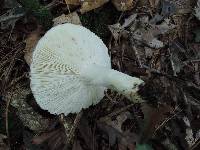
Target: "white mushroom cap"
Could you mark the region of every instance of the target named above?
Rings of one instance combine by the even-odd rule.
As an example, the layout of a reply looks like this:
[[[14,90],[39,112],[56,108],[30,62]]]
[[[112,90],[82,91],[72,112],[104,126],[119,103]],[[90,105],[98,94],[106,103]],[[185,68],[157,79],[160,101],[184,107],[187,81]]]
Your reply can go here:
[[[53,114],[59,114],[63,113],[67,115],[71,113],[79,112],[83,108],[88,108],[90,105],[98,103],[104,96],[104,92],[108,87],[122,93],[128,98],[138,90],[138,86],[144,82],[138,78],[132,77],[118,71],[111,69],[111,63],[107,48],[99,37],[87,29],[79,25],[67,24],[59,25],[49,30],[39,41],[33,53],[33,57],[31,67],[31,89],[36,100],[40,107],[48,111]]]
[[[111,68],[110,59],[107,48],[99,37],[87,29],[83,27],[78,25],[68,24],[63,24],[52,28],[41,38],[36,47],[33,53],[33,60],[31,66],[31,88],[35,98],[40,107],[48,111],[53,114],[59,114],[63,113],[66,115],[70,113],[79,112],[82,108],[86,108],[93,104],[97,103],[103,98],[104,94],[105,87],[97,86],[87,83],[80,75],[83,70],[89,65],[94,64],[108,68]]]

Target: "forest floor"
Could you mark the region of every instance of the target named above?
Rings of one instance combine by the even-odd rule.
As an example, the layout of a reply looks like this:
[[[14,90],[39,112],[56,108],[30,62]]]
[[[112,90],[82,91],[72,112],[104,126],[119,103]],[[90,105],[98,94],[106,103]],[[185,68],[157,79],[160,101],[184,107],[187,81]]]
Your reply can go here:
[[[0,0],[0,120],[0,150],[64,150],[68,149],[79,150],[176,150],[200,150],[200,145],[200,29],[200,1],[194,0],[99,0],[91,1],[67,0]],[[82,115],[78,123],[70,144],[68,140],[67,125],[73,125],[76,114],[71,114],[67,116],[61,116],[53,115],[41,109],[37,104],[32,94],[30,87],[30,68],[32,52],[39,39],[44,35],[46,31],[52,27],[67,22],[81,25],[89,29],[101,38],[108,48],[112,63],[112,68],[133,76],[141,77],[145,82],[145,86],[140,89],[139,94],[146,103],[133,103],[118,93],[108,90],[101,102],[84,110]]]

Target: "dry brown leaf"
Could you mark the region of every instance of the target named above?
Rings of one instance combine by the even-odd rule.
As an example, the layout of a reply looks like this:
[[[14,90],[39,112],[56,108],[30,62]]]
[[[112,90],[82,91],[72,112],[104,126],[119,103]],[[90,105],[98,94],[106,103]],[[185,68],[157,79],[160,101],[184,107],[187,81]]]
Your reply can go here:
[[[132,117],[130,113],[131,112],[125,111],[127,112],[123,112],[117,116],[116,117],[115,119],[112,117],[103,121],[98,122],[97,127],[102,131],[108,134],[109,140],[109,144],[112,146],[117,143],[118,147],[119,150],[124,150],[129,148],[130,150],[134,150],[135,146],[135,142],[138,140],[138,136],[135,134],[127,130],[125,132],[122,128],[123,123],[128,119],[131,119]]]
[[[81,0],[65,0],[65,2],[68,6],[68,4],[71,5],[81,5]]]
[[[37,145],[41,144],[49,139],[53,136],[55,136],[56,133],[57,135],[58,130],[57,130],[50,132],[46,133],[42,133],[40,136],[36,136],[32,139],[32,143]]]
[[[38,145],[45,143],[48,145],[49,149],[50,150],[61,150],[59,149],[63,150],[66,145],[66,135],[63,128],[58,127],[57,129],[54,129],[41,134],[41,135],[33,137],[32,142],[33,144]]]
[[[111,1],[118,11],[126,11],[132,9],[135,5],[137,1],[138,0],[113,0]]]
[[[41,36],[40,35],[42,32],[42,28],[39,26],[38,28],[29,34],[25,41],[26,42],[26,46],[24,50],[24,58],[27,64],[30,65],[32,61],[32,56],[33,50],[39,40]]]
[[[62,15],[57,17],[53,19],[54,24],[52,25],[54,26],[65,23],[70,23],[78,25],[81,25],[81,22],[79,17],[77,13],[78,12],[74,12],[67,15],[63,14]]]
[[[139,41],[141,41],[146,44],[152,48],[162,48],[164,45],[165,44],[161,41],[157,39],[157,36],[163,34],[164,34],[173,29],[176,27],[174,24],[170,23],[170,21],[169,19],[165,19],[162,23],[158,25],[150,24],[149,22],[149,18],[147,17],[143,17],[140,21],[140,27],[133,32],[133,38]],[[135,29],[135,25],[134,23],[134,27]]]
[[[110,0],[92,0],[90,1],[84,1],[82,5],[80,10],[81,14],[82,14],[89,11],[99,7],[103,5],[109,1]]]
[[[122,113],[115,118],[117,119],[113,120],[111,119],[106,121],[106,124],[114,128],[121,133],[123,133],[122,128],[121,128],[123,123],[126,122],[124,121],[128,119],[128,116],[130,116],[130,113],[128,112],[124,112]]]
[[[76,140],[75,141],[73,145],[72,150],[83,150],[81,146],[80,141]]]
[[[150,5],[152,8],[156,8],[158,5],[160,1],[161,0],[149,0]]]
[[[167,118],[168,113],[172,112],[173,110],[173,108],[172,107],[167,105],[159,106],[158,108],[154,108],[146,104],[145,103],[142,107],[142,110],[144,114],[144,121],[145,125],[143,129],[143,133],[141,139],[142,140],[146,139],[151,136],[152,136],[152,135],[156,130],[157,129],[159,128],[161,123]]]
[[[114,41],[118,41],[120,37],[122,29],[121,25],[119,24],[121,23],[115,23],[117,24],[109,25],[108,27],[112,34],[114,39],[116,40]]]

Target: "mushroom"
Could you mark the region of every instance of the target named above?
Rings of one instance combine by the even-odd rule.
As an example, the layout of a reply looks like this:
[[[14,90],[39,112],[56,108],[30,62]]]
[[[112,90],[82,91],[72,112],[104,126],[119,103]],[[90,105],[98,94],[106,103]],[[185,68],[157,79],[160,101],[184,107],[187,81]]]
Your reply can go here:
[[[79,113],[83,108],[87,108],[91,105],[97,104],[104,96],[104,91],[109,88],[119,92],[128,98],[131,99],[138,89],[138,86],[143,82],[140,78],[133,77],[115,70],[111,69],[111,60],[108,54],[108,50],[102,40],[92,32],[84,27],[83,26],[66,23],[52,28],[40,39],[34,50],[32,62],[30,67],[31,71],[31,87],[34,97],[41,108],[48,111],[53,114],[63,114],[67,115],[70,113]]]

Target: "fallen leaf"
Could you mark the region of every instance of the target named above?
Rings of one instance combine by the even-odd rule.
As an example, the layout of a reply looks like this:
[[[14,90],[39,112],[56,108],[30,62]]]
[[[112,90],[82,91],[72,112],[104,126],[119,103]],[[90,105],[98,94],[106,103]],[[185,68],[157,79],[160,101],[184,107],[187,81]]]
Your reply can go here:
[[[146,144],[137,144],[136,149],[139,150],[154,150],[150,145]]]
[[[145,51],[145,54],[146,58],[151,58],[153,55],[152,49],[148,47],[144,47]]]
[[[161,3],[161,13],[156,13],[152,19],[150,21],[151,24],[155,24],[161,21],[167,17],[173,15],[176,11],[176,7],[174,3],[169,1],[163,0]]]
[[[121,27],[120,23],[115,23],[117,24],[109,25],[108,27],[111,32],[113,37],[115,40],[116,41],[118,41],[120,38],[121,32],[123,28]]]
[[[162,121],[164,121],[165,118],[166,120],[167,114],[168,113],[172,111],[172,108],[170,106],[164,105],[157,108],[155,108],[151,107],[146,104],[145,103],[142,107],[142,110],[144,114],[144,124],[145,126],[143,128],[142,135],[140,141],[145,142],[145,140],[146,140],[151,137],[154,132]]]
[[[148,45],[152,48],[157,48],[155,49],[162,48],[164,46],[163,42],[155,38],[153,38],[153,39],[147,42],[147,46]]]
[[[24,147],[25,145],[26,149],[31,150],[42,150],[42,147],[46,146],[45,145],[45,144],[36,145],[32,143],[32,139],[33,139],[35,133],[34,133],[29,130],[23,130],[23,139]]]
[[[125,136],[121,136],[123,137],[119,140],[118,145],[118,150],[128,150],[126,149],[131,150],[135,150],[136,148],[136,144],[135,146],[136,140],[137,139],[133,136],[127,136],[129,135]]]
[[[4,0],[4,3],[3,8],[4,8],[8,9],[13,8],[17,6],[20,6],[18,2],[15,0]]]
[[[193,32],[195,35],[195,42],[199,43],[200,41],[200,29],[198,28],[193,31]],[[200,17],[200,16],[199,15],[199,17]]]
[[[194,145],[196,141],[195,140],[195,139],[192,128],[191,127],[190,120],[185,116],[184,115],[183,120],[186,126],[186,132],[185,130],[186,134],[185,139],[187,142],[190,148],[191,147],[193,146],[193,143]]]
[[[0,150],[9,150],[10,149],[8,145],[4,142],[5,138],[6,140],[7,138],[8,137],[2,134],[0,134]]]
[[[26,127],[35,132],[36,132],[48,129],[49,124],[51,124],[49,119],[46,118],[41,115],[36,111],[34,110],[37,109],[37,105],[34,106],[34,105],[31,106],[30,104],[31,102],[35,102],[34,98],[29,96],[31,93],[30,85],[28,83],[21,81],[20,83],[20,81],[16,83],[14,87],[9,89],[8,92],[8,94],[4,97],[9,97],[9,93],[13,92],[12,93],[12,98],[13,98],[10,104],[13,107],[17,110],[16,113],[16,114],[19,118],[25,127]],[[32,108],[36,108],[34,109]]]
[[[164,34],[175,27],[175,25],[171,23],[170,22],[168,19],[165,19],[162,23],[158,25],[150,24],[149,22],[149,18],[147,17],[143,17],[139,22],[138,20],[138,25],[140,25],[140,27],[133,32],[132,37],[134,39],[146,44],[152,48],[162,48],[164,46],[163,42],[157,39],[157,36],[163,34]]]
[[[65,2],[68,6],[68,4],[71,5],[80,5],[81,4],[81,0],[65,0]]]
[[[40,35],[42,32],[42,28],[39,26],[38,28],[29,34],[25,41],[26,42],[26,46],[24,50],[24,58],[27,64],[30,66],[30,65],[32,61],[32,56],[33,50],[35,47],[37,43],[41,37]]]
[[[110,0],[94,0],[96,1],[91,2],[93,1],[84,1],[81,6],[80,10],[81,14],[82,14],[89,11],[99,7],[103,5],[109,1]]]
[[[55,127],[55,129],[46,132],[41,134],[41,135],[33,137],[32,142],[32,143],[36,145],[45,144],[46,142],[47,146],[48,144],[49,150],[62,150],[67,146],[66,141],[67,141],[65,132],[63,128],[61,127]]]
[[[135,5],[137,1],[135,0],[111,0],[111,1],[118,11],[124,11],[131,10]]]
[[[193,134],[193,130],[191,128],[187,128],[186,131],[186,135],[185,140],[186,140],[188,145],[190,146],[188,147],[192,147],[195,142],[195,139]]]
[[[172,139],[167,139],[169,138],[165,139],[162,143],[168,150],[178,150],[177,146],[170,140]]]
[[[110,145],[112,146],[118,142],[119,149],[124,150],[122,149],[127,149],[127,147],[131,149],[129,150],[133,150],[133,148],[135,144],[135,143],[138,139],[138,138],[134,133],[130,133],[124,132],[122,133],[120,132],[116,129],[111,126],[110,126],[105,123],[98,123],[97,125],[100,130],[107,134],[108,134],[109,142]]]
[[[163,0],[161,4],[162,9],[161,14],[161,15],[165,17],[168,16],[169,16],[175,13],[176,9],[174,4],[172,2],[165,0]]]
[[[72,150],[83,150],[80,144],[80,143],[81,142],[76,140],[73,145]]]
[[[52,25],[54,26],[65,23],[70,23],[78,25],[81,25],[81,22],[79,17],[77,13],[78,12],[72,12],[74,13],[70,13],[67,15],[63,14],[53,19],[54,24]]]
[[[97,124],[98,128],[104,132],[108,134],[109,142],[109,143],[112,147],[117,141],[118,149],[121,150],[126,150],[128,147],[130,150],[134,150],[135,148],[135,143],[138,139],[138,136],[134,133],[130,132],[129,129],[128,129],[124,131],[122,129],[123,122],[124,124],[127,119],[132,119],[132,114],[127,111],[125,112],[123,112],[117,116],[116,117],[115,119],[111,117],[104,120],[99,121]]]
[[[149,0],[150,6],[155,9],[158,5],[160,1],[161,0]]]
[[[162,41],[160,41],[154,37],[152,30],[145,30],[144,28],[140,28],[138,29],[132,34],[132,38],[146,44],[152,48],[162,48],[164,45]]]
[[[170,46],[170,60],[174,76],[177,76],[177,72],[178,74],[184,66],[183,60],[184,60],[186,50],[185,50],[183,45],[179,42],[178,41],[174,41]]]
[[[111,126],[117,130],[122,133],[123,132],[121,126],[122,128],[122,124],[126,121],[124,120],[127,120],[128,116],[130,116],[130,113],[128,112],[123,112],[125,113],[121,113],[121,114],[117,116],[115,120],[110,120],[105,123],[110,126]]]
[[[36,136],[32,139],[32,143],[37,145],[41,144],[49,139],[54,136],[59,132],[59,130],[55,130],[55,131],[44,133],[43,132],[40,136]]]
[[[96,143],[96,138],[97,137],[93,136],[93,132],[92,131],[91,126],[90,126],[87,118],[83,116],[82,118],[81,116],[80,124],[79,122],[78,129],[82,138],[84,139],[85,143],[89,149],[94,149],[92,148],[96,149],[94,147],[94,143]],[[76,146],[78,146],[77,144]],[[75,147],[75,144],[74,145]]]
[[[125,28],[132,24],[135,20],[136,22],[137,13],[136,15],[135,13],[131,15],[127,18],[125,20],[122,26],[122,28]]]

